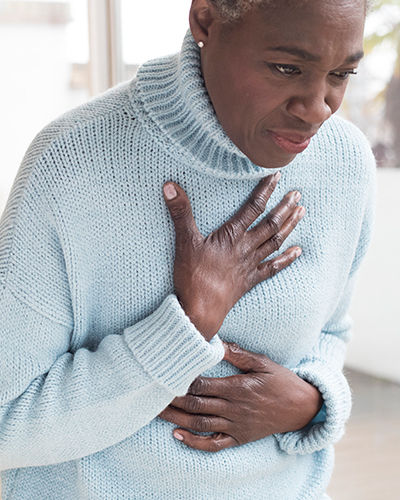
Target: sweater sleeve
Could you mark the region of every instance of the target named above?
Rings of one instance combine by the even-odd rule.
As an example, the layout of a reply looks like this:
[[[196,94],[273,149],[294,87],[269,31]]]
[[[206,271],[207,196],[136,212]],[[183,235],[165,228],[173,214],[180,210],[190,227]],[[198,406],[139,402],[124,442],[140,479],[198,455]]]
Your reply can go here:
[[[64,252],[51,218],[49,208],[38,190],[38,183],[33,191],[28,170],[20,169],[0,224],[0,470],[33,466],[49,465],[76,459],[98,452],[127,438],[154,419],[176,396],[185,394],[190,384],[199,374],[218,363],[223,358],[224,349],[218,336],[208,343],[197,330],[185,314],[174,294],[168,295],[149,316],[118,333],[106,335],[95,349],[83,348],[71,349],[75,329]],[[44,281],[44,275],[53,279]]]
[[[351,268],[345,285],[335,311],[323,328],[319,337],[317,344],[309,355],[303,358],[293,370],[297,375],[318,388],[324,400],[322,411],[305,427],[298,431],[275,434],[281,449],[289,454],[308,454],[322,449],[338,441],[344,434],[346,422],[350,416],[351,406],[351,391],[343,372],[347,341],[351,338],[352,320],[348,312],[357,275],[357,271],[370,243],[374,221],[376,189],[375,180],[375,162],[371,157],[369,182],[366,188],[366,199],[364,207],[360,235]]]

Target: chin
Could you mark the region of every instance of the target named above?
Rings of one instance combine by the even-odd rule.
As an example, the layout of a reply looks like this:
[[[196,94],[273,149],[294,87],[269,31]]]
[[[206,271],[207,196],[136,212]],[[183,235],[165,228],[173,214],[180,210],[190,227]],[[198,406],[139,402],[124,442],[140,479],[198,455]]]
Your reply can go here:
[[[248,158],[256,165],[260,167],[268,169],[269,168],[273,169],[278,168],[282,168],[286,166],[292,162],[297,155],[295,154],[286,154],[279,157],[276,155],[265,153],[261,156],[261,155],[252,156],[254,155],[248,155]]]
[[[270,169],[283,168],[292,162],[298,154],[296,153],[292,153],[286,152],[279,148],[271,141],[268,143],[263,139],[260,145],[260,141],[246,142],[248,144],[236,142],[231,138],[231,139],[236,145],[247,157],[252,163],[262,168]]]

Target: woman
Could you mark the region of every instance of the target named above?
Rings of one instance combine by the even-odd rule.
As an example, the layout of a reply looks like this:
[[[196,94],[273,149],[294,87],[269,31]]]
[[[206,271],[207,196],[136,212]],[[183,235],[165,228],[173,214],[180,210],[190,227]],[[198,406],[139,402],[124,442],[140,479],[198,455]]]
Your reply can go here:
[[[354,126],[332,115],[340,106],[348,79],[361,59],[366,3],[362,0],[247,1],[193,0],[190,12],[190,28],[180,54],[143,64],[135,80],[122,85],[53,122],[40,133],[25,156],[1,222],[0,245],[1,376],[0,451],[4,500],[48,499],[323,499],[333,466],[333,443],[341,437],[350,409],[350,391],[341,369],[350,327],[347,311],[355,275],[370,239],[374,185],[374,161],[367,141]]]

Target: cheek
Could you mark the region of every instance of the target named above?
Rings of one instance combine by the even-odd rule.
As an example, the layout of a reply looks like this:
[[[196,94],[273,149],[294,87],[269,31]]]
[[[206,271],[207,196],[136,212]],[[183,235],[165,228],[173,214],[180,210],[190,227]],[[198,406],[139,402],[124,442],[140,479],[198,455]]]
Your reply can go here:
[[[216,110],[221,122],[225,129],[231,133],[236,139],[253,136],[259,125],[271,112],[271,105],[266,94],[258,90],[254,86],[250,85],[244,81],[232,83],[221,90],[220,99],[220,111]]]
[[[251,122],[253,127],[259,127],[263,122],[267,121],[276,115],[280,113],[280,110],[284,105],[286,97],[276,92],[276,89],[270,87],[263,82],[263,84],[249,84],[243,83],[238,89],[237,93],[242,105],[241,106],[243,115],[241,118],[247,117]]]
[[[206,82],[207,89],[218,118],[226,130],[238,123],[250,107],[251,103],[251,90],[244,79],[238,78],[237,71],[234,75],[230,67],[224,68],[222,65],[210,72],[211,76]]]
[[[348,82],[346,82],[346,84],[342,87],[333,91],[331,96],[329,96],[327,102],[332,111],[332,113],[335,113],[340,107],[343,101]]]

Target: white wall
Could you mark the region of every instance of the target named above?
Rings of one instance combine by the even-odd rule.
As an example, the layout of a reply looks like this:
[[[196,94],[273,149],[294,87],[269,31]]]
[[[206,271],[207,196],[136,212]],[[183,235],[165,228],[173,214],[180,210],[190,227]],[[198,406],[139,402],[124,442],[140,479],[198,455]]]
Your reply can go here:
[[[372,243],[367,255],[361,267],[351,307],[351,311],[354,322],[354,329],[353,338],[349,345],[346,366],[377,376],[386,378],[400,383],[400,203],[400,169],[378,169],[377,181],[378,189],[377,211],[376,224]]]
[[[4,208],[5,202],[23,156],[30,143],[41,128],[65,111],[89,99],[89,90],[76,90],[70,88],[71,64],[68,58],[68,26],[63,24],[0,24],[0,59],[2,67],[2,77],[0,81],[0,147],[1,153],[0,176],[0,215]],[[84,48],[84,40],[79,38]]]

